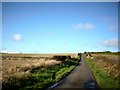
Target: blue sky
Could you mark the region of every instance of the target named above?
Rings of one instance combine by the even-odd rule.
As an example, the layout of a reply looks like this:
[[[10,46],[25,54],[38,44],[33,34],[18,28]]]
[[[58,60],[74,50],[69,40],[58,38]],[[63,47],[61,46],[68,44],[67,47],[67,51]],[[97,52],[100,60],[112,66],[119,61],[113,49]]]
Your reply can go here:
[[[92,3],[84,2],[86,3],[80,2],[48,2],[35,2],[37,3],[31,2],[11,3],[3,2],[2,5],[2,49],[1,51],[15,52],[32,53],[74,53],[88,51],[103,51],[107,50],[112,51],[116,51],[119,49],[117,48],[118,42],[118,3],[116,2],[102,2],[104,3],[96,2],[90,2]]]

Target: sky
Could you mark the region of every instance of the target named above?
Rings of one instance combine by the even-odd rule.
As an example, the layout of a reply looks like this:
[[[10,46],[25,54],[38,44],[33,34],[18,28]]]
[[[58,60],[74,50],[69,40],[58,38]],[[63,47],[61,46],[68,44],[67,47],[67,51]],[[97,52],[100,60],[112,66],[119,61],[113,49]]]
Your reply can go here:
[[[118,51],[118,3],[116,2],[15,2],[3,2],[2,5],[2,48],[0,51],[9,52],[13,52],[32,53],[75,53],[89,51]]]

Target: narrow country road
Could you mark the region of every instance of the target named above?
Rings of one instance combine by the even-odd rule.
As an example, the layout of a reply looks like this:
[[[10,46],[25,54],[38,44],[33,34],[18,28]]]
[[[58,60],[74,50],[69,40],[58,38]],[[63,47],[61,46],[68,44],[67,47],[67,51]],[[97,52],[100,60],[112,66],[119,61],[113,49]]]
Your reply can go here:
[[[71,74],[68,75],[65,79],[60,82],[59,83],[56,87],[53,88],[53,90],[56,90],[60,88],[87,88],[85,89],[89,88],[93,88],[91,89],[93,90],[98,88],[98,85],[90,69],[89,68],[89,67],[86,62],[87,61],[83,60],[83,55],[82,55],[81,59],[81,63],[80,61],[78,65],[71,73]]]

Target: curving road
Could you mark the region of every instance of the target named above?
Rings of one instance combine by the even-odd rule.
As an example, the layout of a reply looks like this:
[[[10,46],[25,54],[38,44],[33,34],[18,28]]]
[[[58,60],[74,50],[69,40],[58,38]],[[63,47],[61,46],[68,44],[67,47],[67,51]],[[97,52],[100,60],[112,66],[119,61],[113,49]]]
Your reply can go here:
[[[68,89],[73,88],[87,88],[85,89],[91,88],[92,90],[97,89],[99,89],[99,87],[90,69],[89,68],[89,67],[86,62],[87,61],[83,60],[83,56],[82,54],[81,62],[79,62],[78,66],[63,80],[58,83],[54,88],[51,89],[56,90],[58,90],[60,88],[70,88]]]

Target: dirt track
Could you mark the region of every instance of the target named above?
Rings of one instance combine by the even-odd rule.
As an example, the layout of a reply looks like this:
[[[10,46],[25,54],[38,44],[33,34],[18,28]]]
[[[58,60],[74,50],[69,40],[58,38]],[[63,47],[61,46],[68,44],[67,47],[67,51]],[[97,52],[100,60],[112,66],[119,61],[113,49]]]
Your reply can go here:
[[[54,88],[52,89],[56,90],[60,88],[90,88],[94,89],[98,88],[98,84],[97,84],[95,79],[92,73],[91,72],[91,71],[88,66],[86,62],[85,61],[84,59],[83,61],[83,57],[80,63],[79,61],[79,65],[74,69],[70,75],[69,75],[63,80]]]

